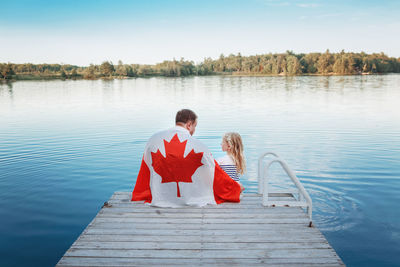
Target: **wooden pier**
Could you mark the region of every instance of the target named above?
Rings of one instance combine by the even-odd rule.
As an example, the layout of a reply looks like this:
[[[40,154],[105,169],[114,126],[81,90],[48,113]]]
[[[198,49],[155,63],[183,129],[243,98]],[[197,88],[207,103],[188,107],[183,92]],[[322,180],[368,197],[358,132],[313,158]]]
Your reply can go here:
[[[130,201],[131,192],[116,192],[60,260],[56,266],[102,266],[185,265],[189,266],[206,265],[224,265],[311,266],[345,266],[341,260],[318,229],[314,227],[308,227],[309,219],[305,212],[300,207],[263,207],[260,194],[245,194],[240,204],[228,203],[214,206],[174,208],[161,208],[151,207],[143,203]],[[292,200],[289,194],[274,194],[269,199],[283,200]]]

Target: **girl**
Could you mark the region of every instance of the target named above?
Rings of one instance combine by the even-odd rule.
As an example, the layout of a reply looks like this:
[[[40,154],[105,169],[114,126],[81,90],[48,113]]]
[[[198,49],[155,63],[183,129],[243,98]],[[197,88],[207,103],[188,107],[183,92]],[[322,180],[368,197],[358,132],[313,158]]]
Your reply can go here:
[[[235,181],[239,182],[239,175],[243,174],[246,168],[245,161],[243,153],[243,146],[241,137],[238,133],[232,132],[228,132],[223,136],[221,146],[223,151],[227,153],[224,157],[218,158],[216,161],[225,172]]]

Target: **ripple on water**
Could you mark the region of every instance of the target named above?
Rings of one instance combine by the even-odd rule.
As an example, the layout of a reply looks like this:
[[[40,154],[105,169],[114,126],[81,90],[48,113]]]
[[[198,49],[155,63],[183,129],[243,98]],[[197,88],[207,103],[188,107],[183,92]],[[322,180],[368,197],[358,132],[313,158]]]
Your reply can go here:
[[[313,220],[321,231],[342,231],[356,226],[363,217],[362,211],[360,207],[361,203],[355,198],[347,194],[347,192],[331,188],[323,184],[323,185],[308,183],[304,183],[304,185],[307,189],[313,201]]]

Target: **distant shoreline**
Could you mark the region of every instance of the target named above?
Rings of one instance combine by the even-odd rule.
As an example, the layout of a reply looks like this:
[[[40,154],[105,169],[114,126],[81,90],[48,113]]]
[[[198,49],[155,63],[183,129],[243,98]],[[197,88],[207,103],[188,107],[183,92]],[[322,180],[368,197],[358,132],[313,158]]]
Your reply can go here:
[[[206,75],[197,75],[179,76],[177,77],[173,76],[151,75],[131,77],[125,76],[100,77],[94,78],[87,78],[79,77],[69,78],[65,78],[58,76],[29,75],[16,75],[10,79],[0,78],[1,82],[29,81],[42,81],[63,80],[110,80],[144,78],[162,77],[165,78],[177,78],[194,77],[217,76],[242,77],[288,77],[311,76],[356,76],[375,75],[394,74],[392,73],[368,73],[346,74],[329,73],[325,74],[298,74],[294,75],[284,74],[264,74],[242,73],[214,73]]]
[[[218,59],[206,58],[198,64],[184,59],[168,61],[164,61],[155,65],[137,64],[125,64],[121,61],[116,65],[109,61],[104,61],[101,65],[80,66],[64,64],[37,64],[27,63],[23,64],[5,63],[0,63],[0,80],[42,80],[65,79],[115,79],[141,77],[175,77],[221,75],[242,76],[306,76],[361,75],[395,73],[400,73],[400,58],[389,57],[383,53],[375,53],[371,54],[346,52],[332,53],[328,50],[323,53],[296,54],[290,51],[278,54],[268,54],[249,56],[242,56],[241,54],[225,56],[222,53]]]
[[[322,76],[358,76],[373,75],[377,75],[394,74],[392,73],[368,73],[346,74],[331,73],[323,74],[297,74],[293,75],[285,74],[265,74],[243,73],[213,73],[206,75],[199,75],[177,76],[149,75],[132,77],[124,76],[101,77],[93,78],[76,77],[70,78],[64,78],[60,76],[56,76],[30,75],[16,75],[9,79],[0,78],[1,83],[2,82],[31,81],[45,81],[64,80],[62,81],[71,80],[110,80],[144,78],[162,77],[165,78],[177,78],[194,77],[217,76],[242,77],[290,77],[309,76],[313,76],[317,77]]]

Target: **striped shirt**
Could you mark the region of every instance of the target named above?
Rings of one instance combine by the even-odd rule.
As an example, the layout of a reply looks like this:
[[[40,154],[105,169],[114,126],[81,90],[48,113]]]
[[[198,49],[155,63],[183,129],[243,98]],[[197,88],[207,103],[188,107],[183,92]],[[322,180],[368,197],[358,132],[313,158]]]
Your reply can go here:
[[[228,155],[224,155],[226,156],[216,159],[217,162],[220,166],[233,180],[238,181],[239,181],[239,174],[238,176],[236,165],[235,166],[233,159]]]

